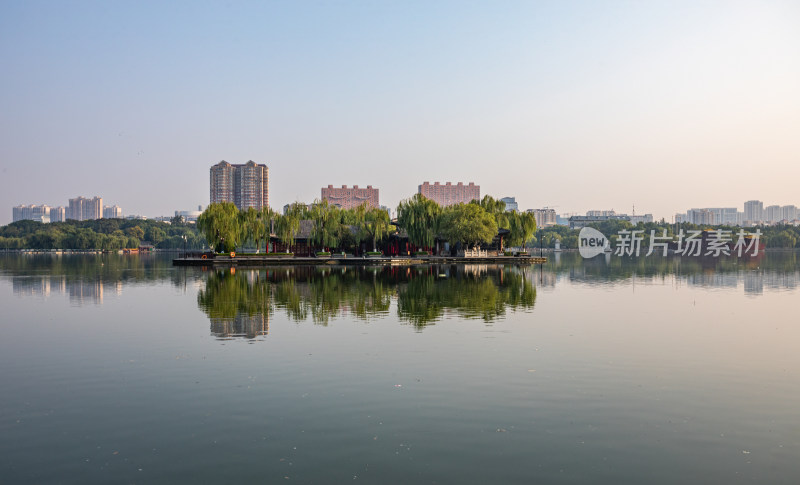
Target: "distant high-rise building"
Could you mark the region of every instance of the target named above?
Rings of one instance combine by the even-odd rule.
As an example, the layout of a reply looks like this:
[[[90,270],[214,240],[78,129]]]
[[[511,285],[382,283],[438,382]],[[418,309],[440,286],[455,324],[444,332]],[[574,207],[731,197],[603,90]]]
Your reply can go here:
[[[762,221],[764,217],[763,216],[764,209],[762,201],[755,200],[751,200],[744,203],[744,221],[752,223],[756,223]]]
[[[510,211],[517,212],[518,210],[518,204],[515,199],[515,197],[504,197],[499,200],[505,203],[505,209],[506,211]]]
[[[379,208],[379,189],[373,188],[370,184],[365,188],[360,188],[356,185],[349,189],[345,184],[340,188],[334,188],[331,184],[326,187],[321,189],[321,199],[328,201],[329,204],[345,209],[353,209],[365,203],[371,208]]]
[[[788,222],[798,219],[798,210],[796,206],[793,205],[781,206],[781,220],[784,220]]]
[[[781,207],[777,205],[772,205],[764,208],[764,218],[767,222],[774,223],[779,222],[782,218]]]
[[[123,219],[123,210],[117,205],[113,206],[105,206],[103,209],[103,218],[106,219]]]
[[[210,203],[230,202],[234,202],[234,190],[235,168],[233,165],[223,160],[210,168]]]
[[[694,222],[696,224],[719,225],[735,226],[735,225],[739,224],[738,216],[738,212],[736,208],[693,208],[687,214],[692,218],[696,216],[691,215],[696,212],[698,220],[708,220],[708,216],[704,213],[706,211],[712,214],[711,218],[712,222]],[[693,222],[692,219],[687,222]]]
[[[541,209],[530,209],[525,212],[531,213],[534,215],[536,222],[537,228],[541,228],[550,227],[557,225],[557,215],[554,209],[548,208]]]
[[[739,223],[738,218],[738,210],[735,208],[708,208],[707,210],[711,211],[714,215],[714,224],[719,225],[734,226]]]
[[[55,207],[51,208],[50,213],[50,222],[64,222],[66,219],[66,212],[64,206]]]
[[[419,193],[429,199],[433,200],[444,207],[460,203],[468,203],[473,200],[480,200],[480,186],[471,182],[466,185],[460,182],[455,185],[449,182],[443,185],[436,181],[433,185],[426,181],[418,189]]]
[[[714,213],[707,209],[690,209],[687,213],[687,218],[690,223],[701,225],[716,225],[715,220]]]
[[[50,206],[44,205],[20,205],[12,208],[12,221],[15,222],[23,220],[32,220],[45,223],[51,222],[50,215],[51,210]]]
[[[223,160],[210,168],[210,203],[227,202],[233,202],[238,209],[251,208],[258,209],[269,206],[268,187],[269,183],[268,168],[265,164],[257,164],[251,160],[244,164],[231,164]]]
[[[99,219],[102,218],[103,204],[103,199],[100,197],[95,197],[90,199],[80,196],[73,199],[69,199],[69,205],[66,209],[66,219],[70,219],[79,221]]]

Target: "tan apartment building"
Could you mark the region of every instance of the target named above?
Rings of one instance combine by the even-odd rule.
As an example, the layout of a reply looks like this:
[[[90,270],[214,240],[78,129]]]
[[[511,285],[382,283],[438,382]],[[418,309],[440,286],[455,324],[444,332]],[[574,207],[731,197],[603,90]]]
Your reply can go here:
[[[334,188],[332,184],[326,187],[321,189],[321,199],[328,201],[329,204],[345,209],[353,209],[365,203],[371,208],[379,208],[379,189],[373,188],[370,184],[365,188],[360,188],[356,185],[349,189],[345,184],[339,188]]]
[[[444,207],[460,203],[468,203],[473,200],[480,200],[480,186],[470,182],[466,185],[460,181],[455,185],[450,182],[443,184],[436,182],[432,185],[426,181],[419,188],[419,193],[427,198],[435,201],[440,205]]]

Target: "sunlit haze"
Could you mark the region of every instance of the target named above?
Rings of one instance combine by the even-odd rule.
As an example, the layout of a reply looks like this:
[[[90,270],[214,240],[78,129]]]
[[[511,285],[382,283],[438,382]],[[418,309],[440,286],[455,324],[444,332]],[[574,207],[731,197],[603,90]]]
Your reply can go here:
[[[154,2],[1,2],[0,8],[0,225],[11,222],[13,206],[23,204],[67,205],[68,198],[102,196],[106,205],[119,204],[126,215],[160,216],[209,204],[209,167],[220,161],[265,163],[270,169],[270,205],[276,209],[292,201],[312,202],[328,184],[379,187],[381,204],[394,208],[423,182],[476,182],[484,195],[517,197],[520,209],[552,207],[560,214],[612,209],[667,218],[690,207],[739,207],[747,200],[760,199],[767,205],[800,204],[800,3],[794,2]]]

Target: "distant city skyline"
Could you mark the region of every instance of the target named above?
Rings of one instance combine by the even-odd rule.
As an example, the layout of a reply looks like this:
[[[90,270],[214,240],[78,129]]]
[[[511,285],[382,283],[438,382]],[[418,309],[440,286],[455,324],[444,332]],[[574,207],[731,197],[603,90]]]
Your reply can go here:
[[[317,199],[320,187],[346,183],[381,187],[381,204],[394,208],[425,180],[472,180],[494,198],[515,197],[520,209],[550,207],[564,215],[602,208],[631,214],[633,206],[666,221],[688,208],[740,207],[741,201],[756,198],[781,207],[800,203],[800,136],[800,3],[768,0],[760,2],[505,2],[490,4],[455,2],[246,3],[174,2],[111,3],[9,2],[0,3],[0,107],[0,209],[0,225],[11,223],[12,207],[23,204],[58,206],[75,194],[102,194],[132,214],[159,216],[208,204],[208,166],[219,160],[255,160],[270,167],[270,206]]]

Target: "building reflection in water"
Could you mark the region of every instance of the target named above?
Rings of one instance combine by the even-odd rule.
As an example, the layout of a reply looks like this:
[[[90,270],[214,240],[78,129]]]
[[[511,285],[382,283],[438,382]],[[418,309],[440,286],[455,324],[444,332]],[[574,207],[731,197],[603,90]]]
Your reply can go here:
[[[12,278],[13,294],[20,296],[26,296],[48,298],[66,293],[71,303],[77,305],[82,305],[90,302],[97,305],[102,305],[106,292],[118,296],[122,293],[122,283],[118,281],[105,282],[100,280],[81,280],[69,281],[63,276],[57,276],[51,277],[47,276],[27,277],[17,276]]]
[[[237,314],[231,318],[210,318],[211,324],[211,334],[219,339],[245,338],[249,339],[253,339],[260,336],[266,336],[269,332],[269,314],[263,314],[250,315],[244,314]]]
[[[187,279],[197,280],[199,276],[180,271],[174,271],[171,260],[166,258],[151,258],[113,254],[91,255],[64,255],[53,253],[3,255],[0,259],[1,278],[11,280],[13,291],[16,296],[48,298],[66,295],[72,304],[79,305],[90,303],[101,305],[108,296],[121,296],[124,285],[146,283],[168,279],[176,287],[186,288]]]

